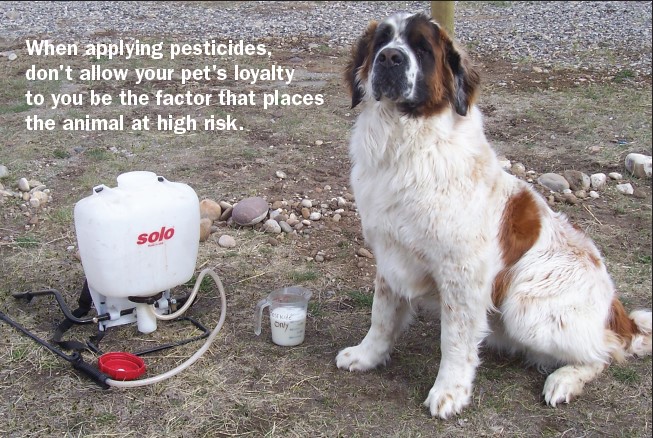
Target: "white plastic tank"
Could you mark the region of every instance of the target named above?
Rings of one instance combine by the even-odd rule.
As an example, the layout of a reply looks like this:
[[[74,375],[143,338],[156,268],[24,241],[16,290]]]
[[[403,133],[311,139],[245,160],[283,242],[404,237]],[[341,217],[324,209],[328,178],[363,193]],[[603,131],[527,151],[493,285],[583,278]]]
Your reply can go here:
[[[91,290],[107,297],[150,296],[184,283],[191,279],[195,269],[199,245],[199,224],[200,220],[199,201],[196,192],[186,184],[171,182],[153,172],[136,171],[122,174],[117,178],[118,186],[113,188],[102,185],[93,188],[93,194],[81,200],[74,207],[74,222],[82,265]]]

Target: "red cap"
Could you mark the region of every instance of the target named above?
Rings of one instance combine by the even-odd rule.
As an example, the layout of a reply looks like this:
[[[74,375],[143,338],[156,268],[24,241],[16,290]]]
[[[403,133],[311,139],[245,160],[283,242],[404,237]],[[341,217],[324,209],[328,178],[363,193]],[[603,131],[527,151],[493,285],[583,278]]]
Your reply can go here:
[[[117,380],[132,380],[142,376],[146,370],[145,362],[138,356],[124,352],[109,352],[99,357],[98,364],[100,371]]]

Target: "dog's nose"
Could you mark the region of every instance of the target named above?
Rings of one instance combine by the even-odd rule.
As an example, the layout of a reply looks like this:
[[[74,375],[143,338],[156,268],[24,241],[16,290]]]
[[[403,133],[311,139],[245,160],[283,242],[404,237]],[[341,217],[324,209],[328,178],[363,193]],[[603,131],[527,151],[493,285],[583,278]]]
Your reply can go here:
[[[379,53],[377,61],[381,65],[388,68],[398,66],[404,63],[406,59],[405,54],[399,50],[394,48],[385,48]]]

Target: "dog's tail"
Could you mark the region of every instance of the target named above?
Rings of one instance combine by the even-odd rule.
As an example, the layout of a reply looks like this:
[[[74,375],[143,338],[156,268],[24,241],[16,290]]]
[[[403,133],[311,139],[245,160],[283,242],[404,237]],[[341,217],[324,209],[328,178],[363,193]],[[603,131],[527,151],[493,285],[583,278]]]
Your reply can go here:
[[[620,340],[623,347],[623,352],[629,355],[643,356],[652,354],[652,325],[653,315],[651,311],[643,310],[636,310],[627,315],[623,305],[616,297],[612,303],[610,317],[608,321],[608,327]]]

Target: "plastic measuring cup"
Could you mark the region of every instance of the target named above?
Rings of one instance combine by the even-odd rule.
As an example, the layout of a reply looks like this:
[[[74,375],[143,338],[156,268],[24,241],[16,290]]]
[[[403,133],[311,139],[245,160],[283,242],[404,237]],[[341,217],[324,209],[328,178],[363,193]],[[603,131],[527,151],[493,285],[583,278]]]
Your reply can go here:
[[[301,344],[304,340],[308,300],[312,297],[312,292],[300,286],[292,286],[274,291],[265,298],[259,301],[255,308],[255,333],[257,336],[261,334],[261,321],[264,308],[270,306],[270,320],[272,337],[272,341],[276,344],[282,346],[293,346]]]

